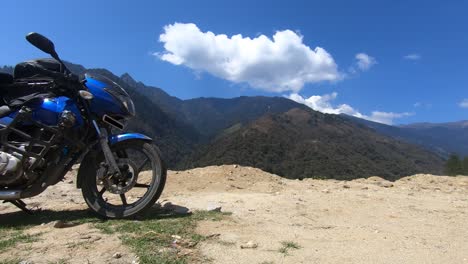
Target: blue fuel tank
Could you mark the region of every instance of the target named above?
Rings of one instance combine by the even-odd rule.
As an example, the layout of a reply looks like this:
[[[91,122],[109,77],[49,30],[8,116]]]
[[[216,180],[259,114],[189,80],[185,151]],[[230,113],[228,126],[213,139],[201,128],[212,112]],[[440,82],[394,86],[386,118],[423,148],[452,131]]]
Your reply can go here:
[[[73,114],[76,119],[76,121],[73,127],[80,127],[85,123],[82,117],[79,109],[74,101],[68,97],[60,96],[61,97],[48,98],[44,99],[41,104],[33,109],[33,120],[40,122],[45,125],[53,126],[57,126],[59,124],[61,116],[64,111],[69,111]]]

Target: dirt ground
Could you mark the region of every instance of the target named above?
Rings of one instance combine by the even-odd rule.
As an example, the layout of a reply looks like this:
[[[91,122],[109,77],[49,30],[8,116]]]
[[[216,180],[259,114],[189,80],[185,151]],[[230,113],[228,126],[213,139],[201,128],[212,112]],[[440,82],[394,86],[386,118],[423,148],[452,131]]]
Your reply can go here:
[[[201,168],[180,172],[170,171],[165,191],[160,201],[185,206],[193,210],[205,210],[220,207],[223,212],[232,212],[232,216],[227,220],[199,222],[198,233],[214,237],[197,246],[200,253],[213,260],[213,263],[414,263],[468,263],[468,176],[450,177],[426,175],[414,175],[392,183],[376,177],[345,182],[333,180],[287,180],[254,168],[230,165]],[[0,259],[15,257],[37,263],[48,263],[66,259],[73,263],[137,263],[136,257],[120,241],[116,235],[104,235],[88,224],[58,229],[45,220],[43,224],[32,227],[28,232],[39,232],[43,234],[41,240],[19,246],[0,253]],[[27,204],[39,206],[43,209],[63,213],[87,209],[80,192],[74,188],[73,171],[64,182],[52,187],[40,196],[26,200]],[[0,225],[18,212],[12,205],[0,204]],[[123,256],[117,260],[111,256],[118,251]],[[77,245],[81,241],[88,241],[87,246]],[[251,248],[240,248],[248,242]]]

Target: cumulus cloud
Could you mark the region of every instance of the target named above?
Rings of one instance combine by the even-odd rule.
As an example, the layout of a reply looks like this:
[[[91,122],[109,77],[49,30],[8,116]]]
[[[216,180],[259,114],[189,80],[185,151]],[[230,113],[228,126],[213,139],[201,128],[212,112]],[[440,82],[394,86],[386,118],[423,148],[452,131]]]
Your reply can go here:
[[[416,61],[414,60],[420,60],[422,58],[420,54],[413,53],[411,54],[406,55],[405,54],[404,59]]]
[[[463,99],[459,104],[460,107],[463,108],[468,108],[468,99]]]
[[[369,70],[371,67],[377,63],[376,59],[373,57],[372,57],[365,53],[360,53],[356,54],[355,58],[357,61],[357,66],[360,70],[365,71]]]
[[[374,111],[369,115],[363,114],[349,105],[347,104],[334,105],[333,101],[337,98],[338,94],[334,92],[330,94],[320,95],[315,95],[308,98],[305,98],[295,92],[286,97],[292,100],[304,104],[317,111],[330,114],[344,114],[380,123],[391,125],[393,124],[395,119],[413,115],[413,113],[404,112],[404,113],[385,112],[379,111]]]
[[[372,121],[390,125],[393,124],[394,119],[396,119],[409,116],[414,115],[413,113],[403,112],[405,113],[384,112],[378,111],[373,111],[370,117],[364,118]]]
[[[338,67],[333,58],[325,49],[318,47],[313,49],[303,43],[303,36],[291,30],[278,31],[270,38],[262,34],[254,38],[244,37],[240,34],[231,36],[223,34],[216,34],[209,31],[203,32],[194,24],[175,23],[164,27],[164,32],[159,37],[159,41],[163,43],[165,51],[161,53],[154,53],[162,60],[177,65],[184,65],[192,69],[196,72],[207,72],[217,77],[237,83],[248,83],[251,87],[273,92],[283,92],[288,91],[299,92],[306,83],[314,83],[326,81],[336,81],[342,79],[342,74],[338,71]]]

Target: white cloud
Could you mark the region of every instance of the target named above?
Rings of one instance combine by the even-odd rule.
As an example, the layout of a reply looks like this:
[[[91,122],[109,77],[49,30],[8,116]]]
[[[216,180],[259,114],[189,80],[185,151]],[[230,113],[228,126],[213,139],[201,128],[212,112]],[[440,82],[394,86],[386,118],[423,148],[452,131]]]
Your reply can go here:
[[[357,53],[355,57],[357,61],[357,66],[360,70],[365,71],[369,70],[369,69],[377,63],[376,59],[373,57],[372,57],[365,53]]]
[[[423,57],[419,54],[414,53],[410,54],[406,55],[405,54],[404,59],[411,60],[419,60]]]
[[[330,114],[344,114],[372,121],[390,125],[394,123],[394,120],[400,118],[413,115],[413,113],[403,112],[405,113],[398,113],[377,111],[373,111],[370,115],[366,115],[361,113],[357,110],[347,104],[333,105],[332,101],[336,99],[338,95],[335,91],[333,93],[320,96],[321,95],[315,95],[308,98],[305,98],[295,92],[286,97],[292,100],[304,104],[317,111]]]
[[[360,117],[362,117],[362,115],[350,106],[346,104],[342,104],[337,106],[332,106],[332,101],[336,99],[338,94],[334,91],[333,93],[320,96],[321,95],[315,95],[308,98],[305,98],[300,95],[296,93],[293,93],[288,96],[288,98],[299,103],[304,104],[317,111],[330,114],[345,114]]]
[[[254,38],[244,37],[239,34],[230,37],[224,34],[216,34],[212,32],[203,32],[194,24],[175,23],[164,27],[164,33],[159,36],[159,41],[164,43],[165,52],[154,54],[162,60],[177,65],[184,65],[198,72],[207,72],[217,77],[237,83],[248,83],[251,87],[273,92],[283,92],[288,91],[299,92],[306,83],[315,83],[325,81],[336,81],[343,78],[332,56],[324,49],[320,47],[313,49],[303,43],[303,37],[297,33],[290,30],[278,31],[270,38],[264,35],[260,35]]]
[[[459,104],[460,107],[463,108],[468,108],[468,99],[463,99]]]
[[[394,119],[396,119],[409,116],[414,115],[413,113],[403,112],[405,113],[384,112],[378,111],[373,111],[370,117],[366,118],[364,118],[372,121],[390,125],[393,124]]]

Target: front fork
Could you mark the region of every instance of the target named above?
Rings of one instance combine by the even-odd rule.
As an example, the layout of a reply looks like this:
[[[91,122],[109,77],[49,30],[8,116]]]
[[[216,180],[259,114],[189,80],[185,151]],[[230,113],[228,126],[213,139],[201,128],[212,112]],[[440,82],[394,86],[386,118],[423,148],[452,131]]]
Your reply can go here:
[[[104,155],[106,161],[109,166],[108,176],[109,175],[114,176],[114,175],[120,178],[121,177],[121,173],[117,163],[108,143],[108,137],[107,130],[99,127],[95,120],[92,121],[92,122],[95,128],[99,138],[99,142]]]

